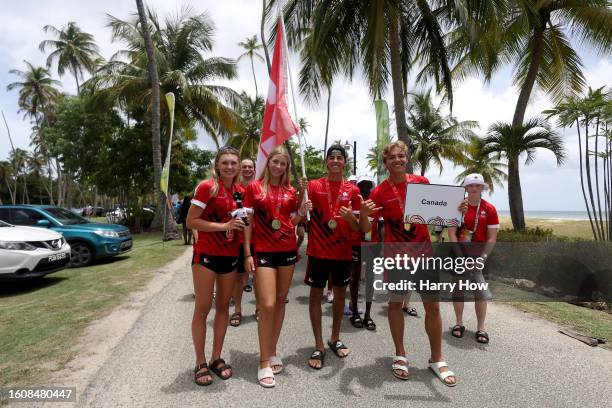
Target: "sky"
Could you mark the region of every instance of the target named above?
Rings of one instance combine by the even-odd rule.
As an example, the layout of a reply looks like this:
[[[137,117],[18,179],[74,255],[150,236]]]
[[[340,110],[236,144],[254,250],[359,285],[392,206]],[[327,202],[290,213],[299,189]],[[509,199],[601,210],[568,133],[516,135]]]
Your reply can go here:
[[[61,28],[69,21],[75,21],[83,31],[93,34],[104,58],[109,58],[122,47],[122,43],[111,43],[111,31],[106,26],[109,14],[122,19],[129,19],[136,10],[135,2],[124,0],[109,0],[102,2],[67,0],[59,2],[48,0],[22,0],[8,4],[8,0],[1,0],[3,12],[3,25],[0,37],[0,108],[5,114],[15,147],[29,149],[30,124],[17,109],[18,91],[6,92],[6,85],[17,80],[17,76],[7,73],[11,69],[25,70],[24,59],[36,65],[44,65],[47,57],[37,48],[40,42],[51,37],[41,29],[48,24]],[[575,129],[558,129],[565,142],[568,157],[564,166],[558,167],[552,153],[538,150],[534,164],[525,167],[523,160],[520,168],[524,207],[526,211],[584,211],[584,204],[580,189],[577,138]],[[259,33],[261,0],[226,0],[222,2],[210,0],[189,1],[159,0],[145,0],[145,4],[154,9],[161,18],[170,14],[175,15],[188,6],[195,13],[207,12],[216,25],[213,55],[237,59],[243,52],[237,43]],[[332,98],[329,140],[357,141],[358,174],[366,173],[365,158],[368,149],[375,144],[376,134],[374,108],[365,83],[359,75],[350,82],[345,79],[337,80],[332,90]],[[459,120],[477,120],[481,126],[476,132],[482,136],[491,124],[498,121],[511,122],[518,93],[512,85],[512,70],[508,67],[498,72],[488,85],[476,76],[454,85],[454,114]],[[584,71],[588,84],[593,88],[612,85],[612,60],[609,56],[602,58],[586,47],[580,46],[579,51],[584,63]],[[323,149],[326,116],[325,95],[320,106],[308,106],[297,97],[296,107],[299,117],[304,117],[310,125],[306,138],[307,144]],[[246,58],[238,62],[238,78],[227,83],[238,92],[245,91],[253,96],[255,92],[250,61]],[[432,183],[451,184],[462,169],[445,162],[442,174],[434,167],[426,175]],[[536,116],[553,105],[545,95],[536,92],[532,96],[525,118]],[[494,194],[484,196],[500,210],[508,210],[507,189],[496,185]],[[255,61],[255,71],[260,96],[267,93],[268,81],[265,62]],[[56,65],[51,67],[53,77],[61,80],[63,92],[76,93],[75,79],[68,74],[58,78]],[[0,127],[0,159],[5,159],[11,149],[3,122]],[[297,56],[293,54],[290,61],[290,73],[296,82],[300,65]],[[200,131],[197,144],[204,148],[213,148],[213,143],[204,132]],[[389,92],[385,97],[392,113],[392,96]],[[409,85],[411,91],[423,88],[413,83]],[[390,132],[396,134],[393,123]],[[290,101],[292,116],[295,111]]]

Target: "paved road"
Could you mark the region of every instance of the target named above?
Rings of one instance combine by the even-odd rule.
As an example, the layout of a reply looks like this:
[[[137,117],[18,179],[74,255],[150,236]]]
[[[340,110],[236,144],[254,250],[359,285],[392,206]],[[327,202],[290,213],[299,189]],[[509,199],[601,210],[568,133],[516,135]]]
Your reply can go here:
[[[384,304],[375,303],[373,316],[378,325],[377,333],[355,329],[345,319],[342,338],[353,351],[347,359],[341,361],[329,352],[323,369],[316,372],[305,365],[313,344],[307,309],[307,288],[303,283],[304,262],[297,267],[280,344],[280,348],[287,369],[277,377],[276,389],[264,389],[257,384],[258,349],[253,294],[245,294],[244,309],[247,316],[240,327],[228,329],[223,355],[234,368],[234,377],[225,383],[216,377],[213,386],[199,387],[192,382],[193,353],[190,332],[190,325],[193,303],[190,271],[187,263],[179,268],[167,285],[151,299],[132,328],[89,383],[79,400],[78,406],[99,407],[136,407],[267,406],[313,407],[342,406],[362,407],[409,405],[413,407],[457,406],[490,407],[600,407],[612,401],[612,352],[598,348],[592,348],[557,333],[557,326],[502,305],[491,304],[488,322],[492,343],[485,347],[474,341],[475,321],[469,307],[466,337],[460,340],[445,332],[443,346],[447,361],[458,376],[459,385],[448,389],[427,369],[428,346],[421,318],[407,318],[406,339],[412,378],[405,382],[393,378],[390,368],[393,347],[386,321]],[[330,305],[324,304],[324,332],[329,334],[331,324]],[[445,303],[442,307],[445,328],[451,325],[452,306]],[[207,350],[212,346],[209,338]]]

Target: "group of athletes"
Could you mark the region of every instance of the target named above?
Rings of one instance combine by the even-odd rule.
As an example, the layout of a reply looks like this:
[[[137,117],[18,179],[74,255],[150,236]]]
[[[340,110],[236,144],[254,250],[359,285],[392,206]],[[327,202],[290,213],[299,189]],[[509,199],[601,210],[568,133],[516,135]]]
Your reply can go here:
[[[339,358],[346,358],[351,351],[340,337],[345,305],[346,288],[350,285],[351,325],[372,330],[377,328],[370,315],[373,286],[366,284],[366,310],[362,320],[357,303],[359,282],[362,266],[360,255],[361,242],[412,243],[431,248],[428,225],[404,223],[405,194],[407,183],[429,183],[426,177],[406,173],[407,147],[402,141],[396,141],[383,148],[382,159],[388,171],[388,178],[375,188],[372,178],[362,177],[352,182],[342,178],[347,159],[345,149],[340,145],[332,145],[324,156],[328,175],[316,180],[299,179],[297,191],[291,184],[290,156],[281,145],[270,152],[260,177],[255,180],[254,163],[249,159],[241,160],[236,149],[229,147],[220,148],[215,158],[211,177],[197,185],[186,219],[186,228],[197,231],[192,263],[195,304],[192,322],[192,335],[196,358],[194,380],[199,386],[213,383],[212,372],[225,381],[232,376],[232,368],[220,357],[228,324],[240,325],[242,292],[249,272],[254,274],[260,358],[257,376],[260,385],[267,388],[276,386],[276,377],[284,368],[277,347],[284,319],[286,302],[303,234],[303,225],[308,220],[307,264],[304,282],[310,287],[309,311],[314,337],[314,348],[306,364],[317,370],[323,367],[327,352],[323,338],[321,298],[329,281],[333,290],[332,327],[326,346]],[[481,197],[487,187],[481,175],[471,174],[464,182],[468,198],[457,205],[463,216],[460,228],[449,228],[448,239],[452,242],[482,242],[481,253],[471,255],[487,258],[495,242],[499,225],[495,208]],[[442,352],[442,324],[438,296],[428,291],[419,291],[425,312],[425,328],[431,348],[429,367],[446,386],[456,386],[457,378],[444,360]],[[390,293],[388,312],[388,321],[395,348],[391,366],[393,375],[402,380],[410,378],[404,343],[404,317],[406,293]],[[477,324],[476,341],[488,344],[489,336],[485,330],[486,303],[489,293],[475,293]],[[206,321],[214,300],[215,304],[212,351],[208,361],[205,356]],[[465,330],[463,323],[463,299],[459,297],[454,300],[456,324],[451,330],[453,336],[462,337]],[[232,297],[236,308],[230,320],[229,308]],[[239,207],[246,211],[246,216],[235,216]]]

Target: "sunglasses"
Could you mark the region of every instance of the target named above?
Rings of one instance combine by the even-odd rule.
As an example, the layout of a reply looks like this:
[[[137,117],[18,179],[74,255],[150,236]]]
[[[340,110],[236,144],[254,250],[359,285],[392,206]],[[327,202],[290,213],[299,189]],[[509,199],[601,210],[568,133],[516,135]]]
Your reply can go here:
[[[219,154],[230,153],[234,154],[239,155],[239,151],[235,148],[230,146],[223,146],[225,147],[221,147],[218,152]]]

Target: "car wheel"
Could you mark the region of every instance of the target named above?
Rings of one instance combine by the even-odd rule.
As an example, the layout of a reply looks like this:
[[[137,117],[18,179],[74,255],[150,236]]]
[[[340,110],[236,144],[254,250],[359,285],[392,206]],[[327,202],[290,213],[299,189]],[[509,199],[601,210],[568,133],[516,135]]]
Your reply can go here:
[[[89,246],[83,243],[78,242],[74,243],[71,243],[71,267],[80,267],[85,266],[91,263],[93,259],[93,253]]]

